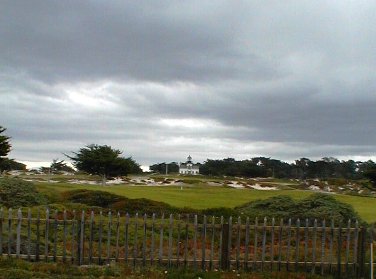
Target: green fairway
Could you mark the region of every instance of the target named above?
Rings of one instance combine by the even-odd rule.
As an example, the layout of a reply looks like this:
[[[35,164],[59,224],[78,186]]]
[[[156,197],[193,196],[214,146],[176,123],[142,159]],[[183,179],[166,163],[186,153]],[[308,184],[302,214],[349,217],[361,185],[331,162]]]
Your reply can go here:
[[[57,194],[60,192],[77,189],[101,190],[128,197],[129,198],[145,198],[157,201],[161,201],[177,207],[187,207],[199,209],[218,207],[233,207],[258,199],[265,199],[272,196],[283,195],[288,195],[295,199],[302,199],[312,194],[312,191],[290,190],[263,191],[259,190],[241,189],[236,189],[223,187],[196,185],[192,186],[186,186],[182,188],[175,186],[133,186],[115,185],[111,186],[85,185],[81,185],[62,183],[36,183],[39,190],[50,195]],[[351,204],[364,220],[368,222],[376,222],[376,198],[341,195],[334,195],[339,200]]]

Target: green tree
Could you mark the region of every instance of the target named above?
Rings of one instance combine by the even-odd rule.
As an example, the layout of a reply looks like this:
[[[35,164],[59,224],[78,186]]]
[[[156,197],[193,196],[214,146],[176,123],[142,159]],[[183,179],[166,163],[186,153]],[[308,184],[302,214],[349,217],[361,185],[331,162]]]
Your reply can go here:
[[[13,170],[17,170],[26,171],[26,169],[27,169],[25,164],[18,162],[13,159],[6,158],[2,158],[0,161],[0,170],[4,170],[8,171]]]
[[[368,170],[364,172],[364,176],[369,179],[372,185],[372,190],[376,190],[376,168],[372,168],[368,169]]]
[[[10,151],[11,149],[11,145],[9,141],[10,137],[1,134],[7,129],[0,126],[0,162],[2,158],[2,157],[6,157]]]
[[[65,160],[62,160],[54,159],[50,166],[50,170],[53,172],[70,172],[72,173],[76,171],[71,167],[67,165],[68,164],[63,161]]]
[[[150,170],[157,173],[164,174],[166,173],[166,163],[160,163],[156,164],[149,166]],[[179,171],[179,167],[178,163],[174,162],[170,162],[172,163],[167,163],[167,172],[170,173],[178,173]]]
[[[104,145],[100,145],[92,144],[82,148],[77,152],[72,152],[76,156],[71,156],[65,155],[73,161],[73,165],[78,169],[76,170],[84,171],[88,173],[102,176],[102,180],[103,186],[108,178],[118,176],[126,175],[130,173],[138,173],[142,172],[140,167],[131,157],[127,158],[121,157],[122,152],[116,149],[112,149],[110,146]]]

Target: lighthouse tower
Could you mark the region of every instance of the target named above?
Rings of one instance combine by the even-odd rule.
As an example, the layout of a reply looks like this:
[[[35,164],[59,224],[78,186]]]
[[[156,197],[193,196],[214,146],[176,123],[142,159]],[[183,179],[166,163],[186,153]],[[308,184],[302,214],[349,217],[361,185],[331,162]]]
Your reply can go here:
[[[200,164],[194,164],[192,160],[192,158],[190,155],[187,157],[187,161],[184,163],[180,163],[179,168],[179,172],[180,174],[191,175],[198,175],[199,173],[199,168]]]

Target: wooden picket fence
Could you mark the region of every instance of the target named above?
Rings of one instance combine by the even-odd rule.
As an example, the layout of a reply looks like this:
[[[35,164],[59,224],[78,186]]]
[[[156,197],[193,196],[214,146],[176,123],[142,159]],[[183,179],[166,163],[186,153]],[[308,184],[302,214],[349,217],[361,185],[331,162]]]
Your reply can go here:
[[[0,255],[26,259],[30,261],[62,261],[80,265],[93,264],[107,264],[113,261],[125,263],[134,267],[158,265],[165,268],[172,267],[194,268],[205,270],[285,271],[314,273],[324,275],[333,274],[338,278],[360,278],[373,276],[374,260],[373,243],[375,239],[374,223],[371,227],[362,226],[356,221],[349,220],[345,226],[335,225],[334,220],[327,221],[290,219],[277,221],[273,219],[253,220],[244,217],[232,218],[181,215],[173,216],[142,215],[114,214],[110,211],[106,214],[82,211],[78,214],[74,211],[32,212],[29,208],[27,212],[0,209]]]

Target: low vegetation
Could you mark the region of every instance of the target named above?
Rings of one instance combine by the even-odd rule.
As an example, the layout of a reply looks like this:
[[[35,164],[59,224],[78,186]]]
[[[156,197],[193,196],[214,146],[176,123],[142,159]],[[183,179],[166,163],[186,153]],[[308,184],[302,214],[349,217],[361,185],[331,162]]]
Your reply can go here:
[[[33,183],[28,182],[20,179],[14,178],[9,178],[5,177],[0,179],[0,205],[6,207],[34,206],[46,203],[46,198],[41,194],[37,190]]]
[[[293,222],[299,219],[303,221],[307,218],[311,220],[311,222],[315,219],[322,220],[324,219],[329,220],[334,219],[336,223],[345,223],[349,220],[361,220],[358,214],[354,211],[353,207],[337,200],[332,195],[320,194],[312,194],[311,196],[297,201],[288,196],[278,196],[269,198],[265,200],[261,200],[255,201],[236,207],[235,211],[243,215],[243,214],[251,217],[273,217],[277,219],[281,218],[286,219],[292,218]]]
[[[55,263],[46,263],[42,262],[36,263],[30,263],[25,261],[13,259],[0,259],[0,279],[31,279],[35,278],[46,279],[50,278],[59,279],[73,279],[77,278],[84,279],[100,278],[107,279],[120,279],[124,278],[133,279],[142,279],[146,278],[155,279],[174,279],[178,278],[185,279],[233,279],[237,278],[250,279],[266,279],[277,278],[281,279],[294,278],[299,279],[334,278],[330,276],[322,276],[299,273],[283,272],[245,273],[234,271],[229,272],[217,271],[202,271],[186,269],[169,269],[168,271],[160,268],[132,269],[130,267],[120,264],[113,264],[106,266],[84,266],[80,267],[69,264]]]

